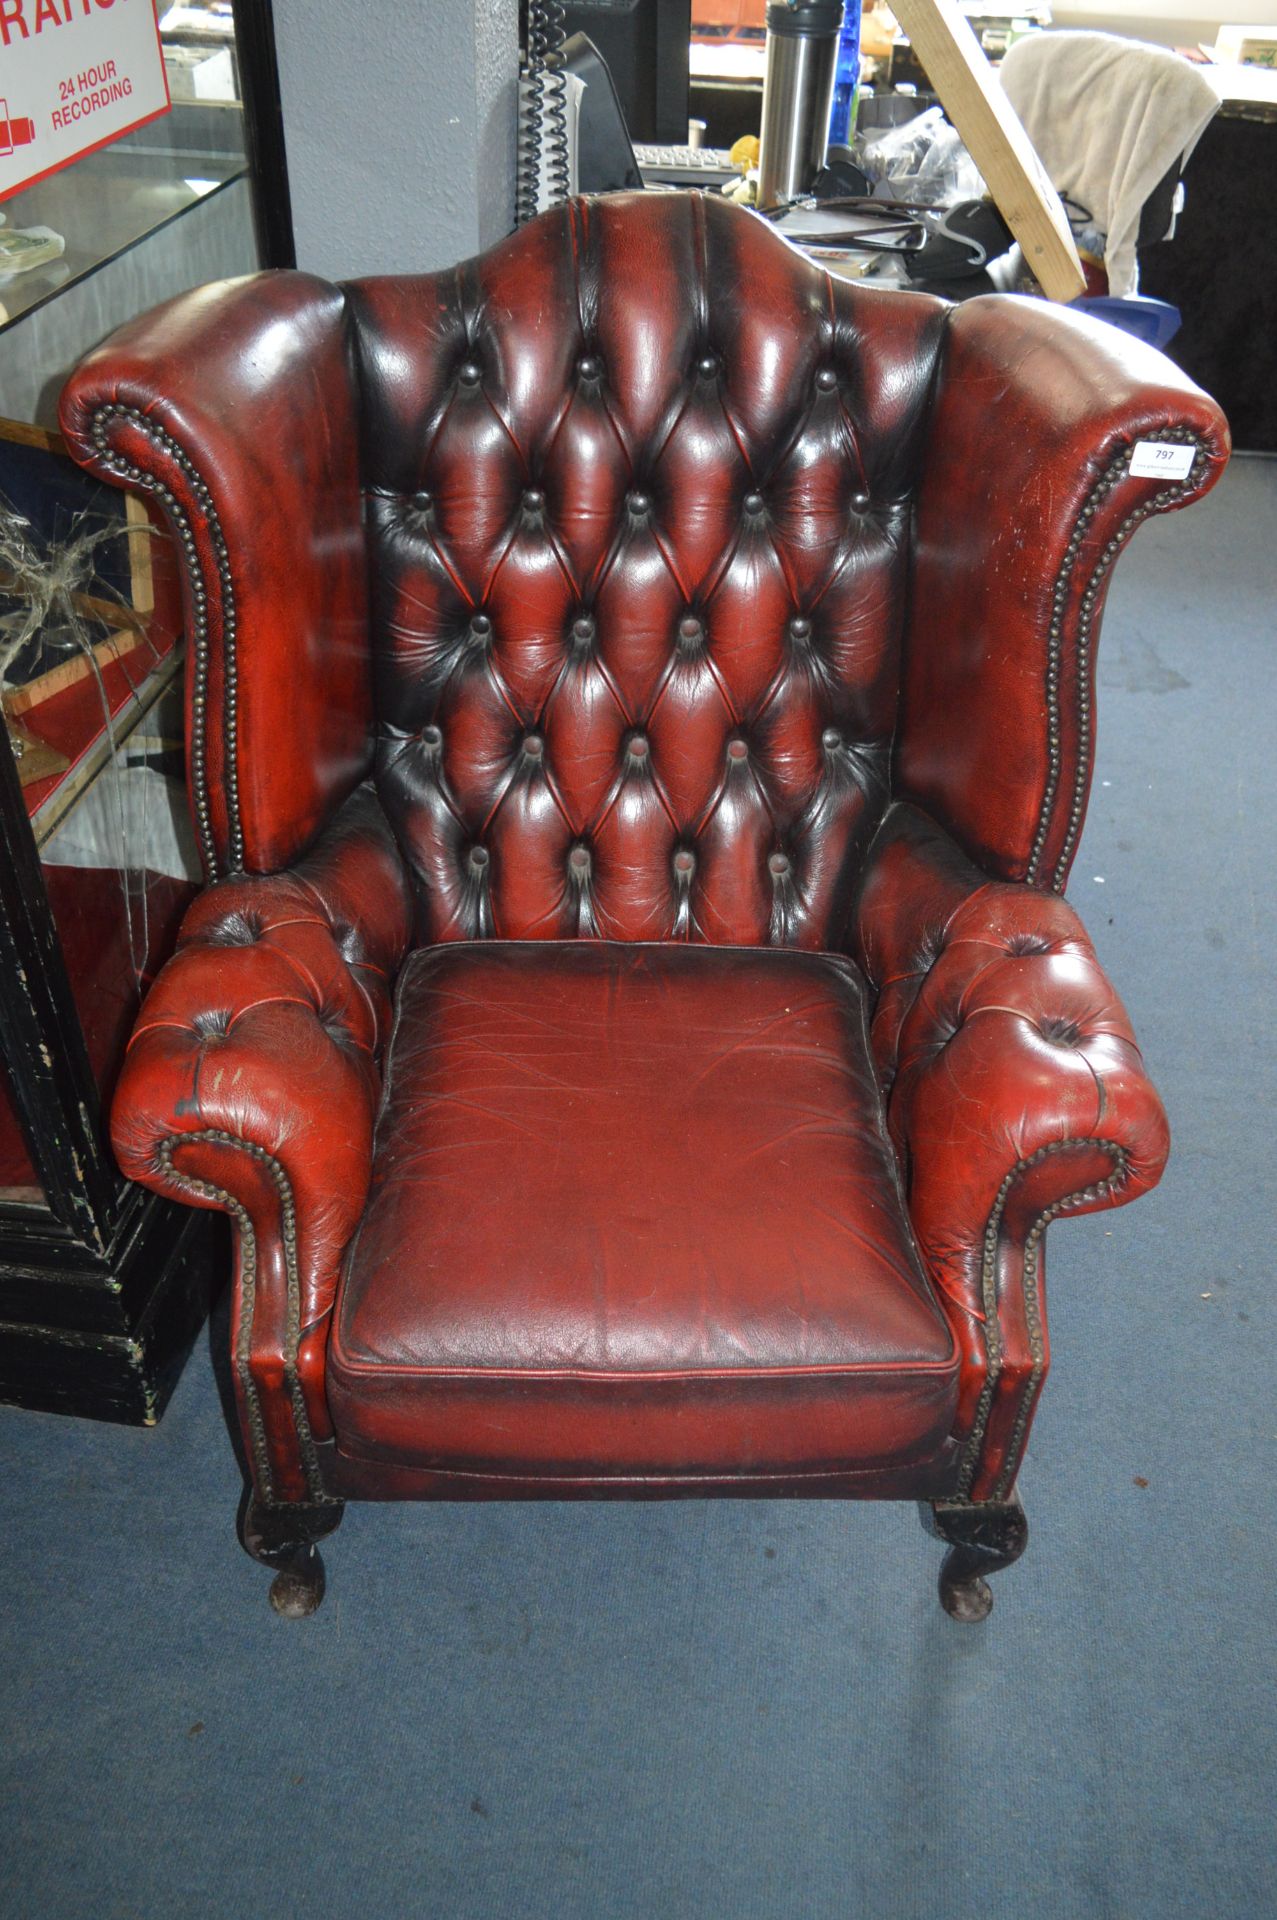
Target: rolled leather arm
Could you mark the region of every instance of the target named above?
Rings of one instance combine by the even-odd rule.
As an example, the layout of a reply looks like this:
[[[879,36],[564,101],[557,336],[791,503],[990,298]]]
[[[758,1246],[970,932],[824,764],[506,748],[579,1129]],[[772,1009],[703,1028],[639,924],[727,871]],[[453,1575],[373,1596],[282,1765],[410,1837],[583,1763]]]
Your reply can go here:
[[[410,899],[404,868],[374,793],[366,786],[356,789],[312,851],[285,873],[223,881],[202,893],[184,919],[176,953],[160,973],[140,1013],[114,1099],[111,1134],[123,1172],[145,1185],[195,1206],[224,1209],[232,1216],[239,1256],[232,1334],[237,1392],[258,1494],[270,1501],[323,1498],[313,1438],[329,1431],[323,1382],[325,1333],[342,1252],[362,1212],[370,1180],[372,1137],[394,977],[409,941]]]
[[[1053,1218],[1121,1205],[1157,1184],[1170,1141],[1163,1107],[1147,1075],[1127,1017],[1074,911],[1058,897],[1028,886],[988,881],[926,815],[906,803],[891,807],[870,851],[855,923],[856,956],[877,994],[871,1035],[892,1134],[906,1171],[911,1221],[930,1274],[952,1307],[963,1350],[970,1439],[963,1489],[982,1499],[1006,1493],[1048,1359],[1040,1296],[1043,1232]]]
[[[1081,829],[1094,754],[1093,683],[1101,619],[1114,561],[1145,518],[1188,505],[1215,484],[1227,462],[1230,436],[1220,408],[1164,356],[1117,330],[1045,302],[988,295],[962,304],[949,313],[921,469],[893,792],[924,807],[989,874],[1063,890]],[[1132,470],[1132,451],[1147,440],[1172,464],[1168,474]]]

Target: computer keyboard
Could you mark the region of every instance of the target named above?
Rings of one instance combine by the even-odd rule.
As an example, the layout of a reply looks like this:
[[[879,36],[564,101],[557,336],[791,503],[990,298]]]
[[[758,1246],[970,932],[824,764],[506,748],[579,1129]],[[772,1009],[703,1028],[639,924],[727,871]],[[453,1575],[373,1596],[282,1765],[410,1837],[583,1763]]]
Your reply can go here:
[[[645,184],[689,186],[713,186],[739,177],[739,172],[732,164],[727,150],[656,144],[635,144],[635,158]]]

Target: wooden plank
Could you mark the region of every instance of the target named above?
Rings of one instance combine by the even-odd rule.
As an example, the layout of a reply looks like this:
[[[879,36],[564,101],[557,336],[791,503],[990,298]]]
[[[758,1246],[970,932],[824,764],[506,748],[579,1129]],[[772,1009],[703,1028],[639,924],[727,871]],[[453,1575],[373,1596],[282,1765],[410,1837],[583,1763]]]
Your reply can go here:
[[[62,823],[89,784],[111,759],[113,750],[121,747],[175,679],[179,665],[177,657],[170,653],[123,707],[116,712],[109,732],[104,728],[97,733],[82,756],[74,762],[67,776],[36,808],[32,816],[32,826],[37,847],[43,847]]]
[[[0,417],[0,440],[40,449],[69,459],[65,442],[58,434],[31,424]]]
[[[1027,264],[1049,299],[1066,303],[1084,293],[1085,277],[1062,204],[956,0],[892,0],[893,10],[909,38],[945,110],[983,175],[995,203],[1020,245]]]
[[[4,693],[1,703],[7,715],[14,717],[30,712],[64,689],[138,650],[143,643],[143,629],[131,619],[124,632],[112,634],[86,651],[76,653],[31,681]],[[76,600],[85,600],[88,596],[75,596]],[[119,611],[111,605],[110,613]],[[93,603],[95,607],[110,603]]]
[[[124,518],[120,531],[127,538],[131,576],[130,591],[133,610],[145,617],[156,611],[156,588],[153,546],[157,532],[163,534],[162,524],[142,494],[126,490],[123,495]],[[0,441],[40,450],[73,465],[65,441],[59,434],[25,422],[0,417]],[[86,488],[94,484],[76,474]],[[117,504],[117,495],[111,490],[112,505]]]
[[[152,558],[153,527],[147,505],[141,496],[132,492],[125,492],[125,517],[128,533],[133,608],[138,614],[150,616],[155,610],[155,591]]]
[[[69,757],[28,733],[15,720],[9,719],[8,730],[18,768],[20,784],[24,787],[64,771],[70,764]]]

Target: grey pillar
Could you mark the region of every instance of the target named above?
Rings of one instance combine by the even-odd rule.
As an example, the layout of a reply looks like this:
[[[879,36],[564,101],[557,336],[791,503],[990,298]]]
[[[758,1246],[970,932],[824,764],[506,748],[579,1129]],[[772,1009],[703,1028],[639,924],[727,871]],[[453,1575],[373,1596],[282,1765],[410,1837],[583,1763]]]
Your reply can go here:
[[[299,266],[330,278],[443,268],[502,238],[513,226],[518,0],[399,0],[393,5],[360,0],[273,0],[291,198]]]

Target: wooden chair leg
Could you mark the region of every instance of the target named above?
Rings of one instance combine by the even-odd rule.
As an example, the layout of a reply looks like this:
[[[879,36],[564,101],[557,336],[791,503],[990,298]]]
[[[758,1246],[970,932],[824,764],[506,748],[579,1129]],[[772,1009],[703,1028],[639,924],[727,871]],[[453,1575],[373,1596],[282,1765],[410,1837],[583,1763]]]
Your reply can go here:
[[[323,1600],[326,1583],[324,1564],[316,1543],[337,1528],[345,1508],[342,1502],[302,1505],[267,1505],[250,1494],[244,1510],[241,1528],[242,1543],[249,1556],[276,1572],[268,1596],[275,1611],[288,1618],[303,1618],[315,1612]]]
[[[1028,1538],[1027,1520],[1017,1496],[1007,1501],[982,1503],[936,1502],[923,1504],[920,1509],[925,1530],[949,1545],[939,1576],[940,1602],[951,1617],[964,1622],[983,1620],[994,1603],[986,1578],[1015,1562],[1025,1550]]]

